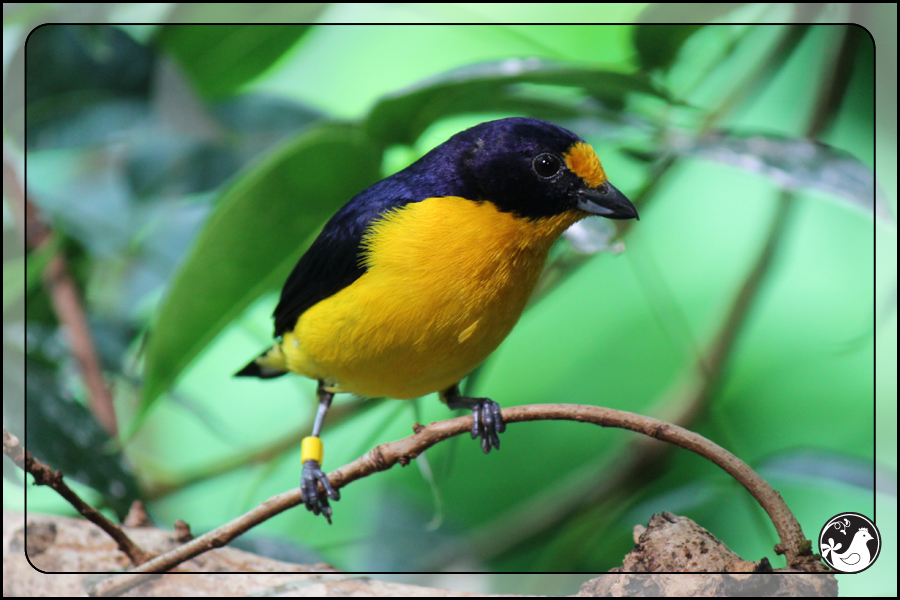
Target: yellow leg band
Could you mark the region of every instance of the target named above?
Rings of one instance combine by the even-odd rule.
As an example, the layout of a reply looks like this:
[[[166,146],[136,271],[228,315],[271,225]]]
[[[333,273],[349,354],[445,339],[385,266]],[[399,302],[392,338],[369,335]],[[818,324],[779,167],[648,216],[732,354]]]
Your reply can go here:
[[[323,443],[319,437],[310,436],[303,438],[301,445],[301,461],[314,460],[320,465],[322,465],[323,457],[324,456]]]

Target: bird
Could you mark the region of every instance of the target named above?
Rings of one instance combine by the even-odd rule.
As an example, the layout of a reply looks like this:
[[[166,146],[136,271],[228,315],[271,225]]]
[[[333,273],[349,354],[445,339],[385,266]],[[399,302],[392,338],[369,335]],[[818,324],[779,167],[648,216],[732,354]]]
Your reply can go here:
[[[835,543],[832,538],[827,539],[829,543],[823,547],[823,556],[827,557],[828,552],[831,551],[831,562],[838,570],[849,573],[858,572],[868,567],[871,561],[871,554],[866,542],[875,538],[868,532],[868,528],[860,528],[855,534],[848,548],[842,553],[837,552],[841,547],[841,543]]]
[[[499,346],[517,323],[538,280],[552,245],[569,226],[590,215],[616,219],[639,218],[635,206],[610,182],[594,149],[571,131],[538,118],[513,117],[484,122],[457,133],[407,167],[361,191],[331,217],[286,280],[273,315],[275,343],[234,375],[267,379],[295,373],[317,381],[318,407],[311,434],[301,441],[301,487],[305,508],[331,522],[332,505],[340,496],[321,469],[324,449],[319,435],[334,394],[347,392],[363,397],[411,399],[435,392],[450,409],[471,409],[473,417],[472,438],[479,439],[484,454],[500,447],[499,434],[505,430],[499,403],[491,399],[463,396],[458,384]]]

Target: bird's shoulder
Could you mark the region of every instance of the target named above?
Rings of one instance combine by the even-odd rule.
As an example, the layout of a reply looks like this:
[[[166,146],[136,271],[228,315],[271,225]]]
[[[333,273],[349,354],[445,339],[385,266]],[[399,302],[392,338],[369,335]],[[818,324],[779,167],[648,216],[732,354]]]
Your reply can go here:
[[[309,308],[352,284],[366,271],[360,257],[362,237],[370,224],[388,211],[428,198],[456,194],[462,189],[448,170],[429,168],[429,164],[416,164],[378,182],[361,192],[340,209],[326,224],[318,236],[287,278],[274,314],[276,337],[293,329],[299,317]]]

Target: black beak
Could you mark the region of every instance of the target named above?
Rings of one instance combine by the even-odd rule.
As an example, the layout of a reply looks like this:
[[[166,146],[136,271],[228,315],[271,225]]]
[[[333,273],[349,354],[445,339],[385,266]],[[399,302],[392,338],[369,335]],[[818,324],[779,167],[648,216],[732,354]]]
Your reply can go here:
[[[608,182],[596,188],[583,188],[577,191],[575,195],[577,208],[592,214],[611,219],[624,219],[639,218],[635,207],[623,194],[610,183]]]

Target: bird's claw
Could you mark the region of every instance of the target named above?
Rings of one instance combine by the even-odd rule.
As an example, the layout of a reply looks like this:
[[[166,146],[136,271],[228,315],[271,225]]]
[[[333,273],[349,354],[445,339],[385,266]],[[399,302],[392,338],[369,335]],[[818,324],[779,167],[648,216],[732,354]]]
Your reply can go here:
[[[481,438],[481,446],[484,453],[489,453],[492,447],[499,450],[500,444],[499,434],[505,431],[506,426],[503,420],[500,405],[496,402],[488,398],[474,398],[460,395],[458,385],[454,385],[441,392],[441,399],[452,409],[468,409],[472,410],[473,422],[471,433],[473,439]]]
[[[471,434],[473,439],[481,438],[481,448],[485,454],[490,453],[491,447],[499,449],[500,445],[499,433],[505,432],[506,426],[502,418],[500,405],[496,402],[487,398],[477,398],[472,406],[473,423]]]
[[[322,514],[331,525],[332,509],[328,501],[328,497],[335,501],[340,500],[340,493],[332,487],[327,477],[316,460],[312,459],[304,461],[301,479],[301,486],[304,504],[315,515]],[[319,488],[320,482],[326,493],[320,495]]]

